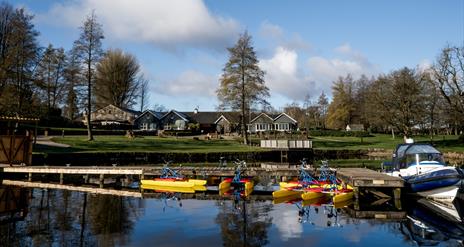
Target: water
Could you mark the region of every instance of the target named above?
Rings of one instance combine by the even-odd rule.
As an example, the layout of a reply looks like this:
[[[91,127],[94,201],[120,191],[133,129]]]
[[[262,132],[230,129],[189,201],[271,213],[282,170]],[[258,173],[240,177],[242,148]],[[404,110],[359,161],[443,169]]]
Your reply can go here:
[[[464,238],[464,226],[450,215],[444,215],[416,202],[409,206],[403,201],[405,209],[392,211],[398,214],[404,213],[402,219],[361,219],[352,217],[353,212],[364,212],[354,210],[353,205],[338,209],[326,204],[304,206],[299,203],[283,203],[275,204],[270,200],[264,200],[254,197],[257,200],[233,200],[212,195],[197,196],[197,199],[189,199],[196,196],[178,194],[152,194],[155,198],[139,198],[87,193],[64,190],[12,187],[2,186],[0,190],[0,246],[7,246],[310,246],[415,246],[420,244],[444,246],[461,246]]]

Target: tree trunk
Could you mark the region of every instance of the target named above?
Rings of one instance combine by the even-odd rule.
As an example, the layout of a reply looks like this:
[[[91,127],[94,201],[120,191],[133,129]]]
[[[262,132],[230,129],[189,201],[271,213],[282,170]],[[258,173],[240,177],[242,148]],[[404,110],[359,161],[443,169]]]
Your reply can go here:
[[[92,141],[94,140],[92,131],[91,122],[91,83],[91,55],[92,57],[91,49],[89,49],[89,53],[88,68],[88,73],[87,77],[88,81],[88,92],[87,111],[87,123],[88,137],[88,141]]]
[[[243,67],[243,63],[242,65],[242,93],[241,97],[242,111],[242,124],[241,122],[242,128],[242,135],[244,139],[244,144],[247,145],[248,145],[248,133],[246,127],[246,115],[245,96],[245,75]],[[243,58],[242,61],[243,62]]]

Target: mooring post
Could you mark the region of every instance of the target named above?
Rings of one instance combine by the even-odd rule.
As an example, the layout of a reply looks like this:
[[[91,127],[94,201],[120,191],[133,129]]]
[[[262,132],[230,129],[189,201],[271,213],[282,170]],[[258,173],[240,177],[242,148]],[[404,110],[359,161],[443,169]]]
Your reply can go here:
[[[29,172],[28,177],[28,181],[31,182],[32,180],[32,172]]]
[[[393,189],[394,199],[396,200],[400,200],[401,198],[401,189],[399,188],[395,188]]]
[[[359,198],[359,188],[357,187],[353,187],[354,196],[357,201]]]
[[[89,174],[85,174],[87,175],[84,175],[84,183],[87,184],[89,183]]]
[[[402,209],[401,200],[401,188],[397,188],[393,189],[394,198],[394,202],[395,206],[398,210],[401,210]]]
[[[64,178],[64,174],[62,173],[60,173],[60,184],[63,184]]]
[[[100,174],[100,178],[99,181],[100,179],[99,183],[101,189],[102,188],[104,187],[104,174]]]

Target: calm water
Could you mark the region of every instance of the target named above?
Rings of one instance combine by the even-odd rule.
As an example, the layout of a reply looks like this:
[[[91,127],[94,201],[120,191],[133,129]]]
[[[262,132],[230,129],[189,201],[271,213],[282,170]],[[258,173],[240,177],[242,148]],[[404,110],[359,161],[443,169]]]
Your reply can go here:
[[[92,194],[62,190],[31,189],[2,186],[0,190],[2,196],[0,206],[0,246],[7,246],[413,246],[420,245],[461,246],[464,238],[464,225],[449,215],[442,215],[438,212],[419,205],[409,206],[403,205],[405,211],[400,210],[396,213],[405,213],[402,220],[368,219],[358,219],[351,216],[355,211],[352,205],[347,208],[336,209],[329,205],[316,205],[304,206],[299,203],[285,203],[275,204],[270,200],[251,200],[209,199],[205,200],[189,199],[182,195],[170,195],[154,194],[157,198],[142,198]]]

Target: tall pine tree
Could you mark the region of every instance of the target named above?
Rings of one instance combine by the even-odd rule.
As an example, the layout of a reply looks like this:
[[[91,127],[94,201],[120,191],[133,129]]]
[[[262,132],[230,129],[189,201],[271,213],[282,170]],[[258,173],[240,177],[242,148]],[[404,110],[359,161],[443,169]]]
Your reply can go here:
[[[239,37],[234,47],[228,48],[229,54],[229,60],[224,67],[222,75],[220,79],[220,86],[217,92],[218,99],[221,103],[220,107],[223,109],[228,108],[235,110],[239,110],[241,113],[240,129],[244,140],[244,144],[248,144],[247,122],[249,121],[249,115],[251,107],[256,104],[268,104],[265,98],[269,97],[269,90],[266,86],[264,80],[264,71],[260,69],[258,65],[259,61],[256,56],[251,40],[251,36],[246,32]]]
[[[104,38],[103,34],[102,25],[97,22],[95,13],[93,11],[86,19],[81,29],[81,33],[79,39],[74,42],[73,50],[80,60],[83,68],[83,72],[85,73],[84,77],[87,83],[87,100],[86,119],[88,134],[88,140],[90,141],[94,140],[91,125],[92,97],[92,89],[95,78],[95,68],[97,63],[100,59],[103,53],[102,48],[101,40]]]

